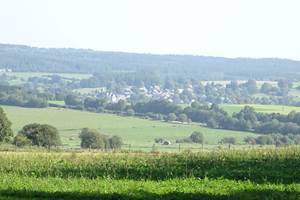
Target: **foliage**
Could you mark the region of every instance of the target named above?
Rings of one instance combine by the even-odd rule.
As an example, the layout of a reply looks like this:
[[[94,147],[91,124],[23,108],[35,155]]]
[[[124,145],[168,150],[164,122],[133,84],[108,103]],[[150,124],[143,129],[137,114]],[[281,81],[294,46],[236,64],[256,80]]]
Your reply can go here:
[[[232,145],[236,144],[236,138],[232,137],[226,137],[222,139],[219,143],[224,144],[234,144]]]
[[[23,135],[24,136],[30,140],[33,146],[34,145],[41,146],[50,148],[52,146],[57,146],[61,144],[61,143],[58,131],[56,128],[50,125],[44,124],[39,124],[35,123],[33,124],[29,124],[24,126],[20,132],[19,134]]]
[[[15,136],[13,142],[13,144],[17,146],[18,147],[23,147],[29,145],[31,145],[31,142],[28,138],[21,134],[19,134]]]
[[[5,112],[4,111],[0,106],[0,142],[8,142],[11,138],[13,136],[13,132],[11,128],[11,123],[8,119]]]
[[[101,177],[103,178],[108,177],[118,179],[123,178],[139,180],[141,179],[162,180],[173,178],[185,178],[189,177],[204,178],[217,178],[222,177],[227,179],[242,180],[248,180],[256,182],[292,183],[300,181],[300,169],[295,166],[300,166],[300,152],[298,148],[283,148],[281,149],[257,149],[253,150],[201,152],[197,153],[169,154],[166,153],[162,154],[131,153],[127,154],[119,153],[40,153],[0,153],[0,169],[1,173],[11,173],[24,176],[43,177],[60,177],[64,178],[77,177],[94,178]]]
[[[87,129],[89,128],[85,128],[83,129],[82,129],[80,135],[79,133],[79,137],[81,141],[81,146],[82,148],[101,149],[120,149],[123,142],[121,138],[117,136],[108,137],[110,136],[100,134],[97,130]]]
[[[191,138],[192,142],[196,143],[200,143],[203,144],[204,142],[204,137],[202,133],[200,132],[194,132],[190,135],[190,140]]]

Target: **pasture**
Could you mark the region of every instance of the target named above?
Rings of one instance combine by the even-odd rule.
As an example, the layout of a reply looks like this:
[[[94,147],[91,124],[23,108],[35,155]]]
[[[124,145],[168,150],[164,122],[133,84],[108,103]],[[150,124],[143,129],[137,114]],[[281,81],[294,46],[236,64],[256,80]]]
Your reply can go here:
[[[223,104],[219,106],[222,108],[230,114],[239,112],[242,109],[246,106],[250,106],[254,108],[257,112],[272,113],[288,114],[289,112],[293,111],[300,112],[300,107],[292,106],[274,105],[268,105],[250,104]]]
[[[69,79],[75,79],[79,80],[91,78],[90,77],[93,75],[89,74],[70,73],[53,73],[35,72],[5,72],[5,74],[9,76],[15,78],[9,82],[14,85],[22,84],[28,81],[29,78],[36,77],[45,77],[53,75],[58,75],[64,78]],[[2,73],[0,73],[0,74],[4,74]]]
[[[40,123],[53,125],[59,130],[64,147],[79,147],[80,142],[78,136],[79,133],[82,128],[86,127],[99,130],[102,133],[110,135],[117,135],[123,138],[124,143],[146,148],[150,150],[154,143],[154,138],[163,138],[171,141],[173,143],[167,147],[178,147],[178,144],[174,144],[176,139],[189,136],[194,131],[200,131],[204,134],[205,140],[207,144],[216,144],[224,137],[236,137],[238,142],[241,143],[243,139],[248,136],[254,136],[255,134],[247,132],[234,131],[217,129],[212,129],[201,126],[198,124],[191,124],[169,123],[131,117],[126,117],[109,114],[96,113],[58,108],[26,108],[10,106],[2,106],[12,123],[15,134],[25,125],[31,123]],[[190,144],[186,144],[189,146],[198,148],[202,145]]]

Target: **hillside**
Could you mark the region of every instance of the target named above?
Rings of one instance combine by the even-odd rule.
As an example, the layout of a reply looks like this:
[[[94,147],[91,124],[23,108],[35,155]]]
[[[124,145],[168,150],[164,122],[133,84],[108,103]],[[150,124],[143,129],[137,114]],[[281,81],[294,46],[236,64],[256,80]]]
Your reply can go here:
[[[117,135],[123,138],[124,142],[133,146],[137,146],[146,147],[146,150],[151,150],[155,138],[164,138],[171,141],[173,145],[169,146],[178,148],[178,144],[174,144],[176,139],[189,136],[194,131],[202,131],[208,144],[216,144],[224,137],[236,137],[240,143],[242,139],[248,136],[255,136],[255,134],[247,132],[213,129],[208,128],[197,125],[188,125],[168,123],[130,117],[124,117],[108,114],[102,114],[64,109],[50,108],[25,108],[10,106],[2,106],[12,123],[14,132],[16,133],[25,125],[31,123],[44,123],[52,125],[58,128],[62,138],[62,141],[65,147],[79,147],[80,142],[78,136],[81,129],[86,127],[99,130],[102,133],[112,135]],[[200,145],[193,146],[200,148]],[[190,146],[192,144],[186,144]]]
[[[291,60],[270,58],[262,59],[238,58],[234,59],[218,57],[210,57],[186,55],[160,55],[97,51],[85,49],[58,49],[36,48],[27,46],[0,44],[0,68],[8,68],[17,71],[48,72],[91,73],[134,72],[148,71],[163,77],[167,76],[172,77],[191,78],[207,80],[234,79],[247,79],[252,78],[259,79],[296,78],[300,78],[300,62]]]

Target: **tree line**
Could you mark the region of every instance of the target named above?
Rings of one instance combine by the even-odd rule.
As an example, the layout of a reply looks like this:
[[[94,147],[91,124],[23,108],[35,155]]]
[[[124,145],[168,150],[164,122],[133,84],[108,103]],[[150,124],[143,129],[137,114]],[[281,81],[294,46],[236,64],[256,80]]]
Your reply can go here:
[[[131,116],[138,116],[145,117],[156,120],[189,122],[196,122],[205,124],[211,128],[215,128],[232,130],[247,131],[265,134],[279,133],[280,134],[300,134],[300,113],[293,111],[286,115],[275,113],[270,113],[272,114],[256,112],[253,107],[246,106],[237,113],[230,114],[225,111],[216,104],[204,104],[197,102],[193,102],[190,106],[182,107],[166,100],[154,100],[146,102],[141,102],[133,104],[122,100],[116,103],[110,103],[102,99],[90,98],[86,98],[82,106],[86,109],[97,112],[102,112],[107,110]]]

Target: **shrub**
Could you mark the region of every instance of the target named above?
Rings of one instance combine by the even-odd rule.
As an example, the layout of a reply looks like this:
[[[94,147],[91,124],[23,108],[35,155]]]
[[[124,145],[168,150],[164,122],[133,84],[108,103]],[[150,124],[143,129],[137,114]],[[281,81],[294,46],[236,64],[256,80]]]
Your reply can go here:
[[[31,145],[31,141],[26,137],[23,135],[19,134],[15,136],[13,142],[13,144],[19,147],[23,147],[29,145]]]
[[[191,141],[195,143],[202,143],[200,144],[204,143],[204,137],[202,133],[200,132],[193,132],[190,136]]]
[[[222,144],[232,144],[232,145],[236,144],[236,138],[232,137],[227,137],[223,138],[220,142]]]

